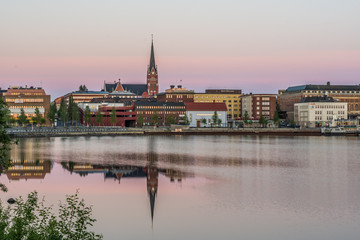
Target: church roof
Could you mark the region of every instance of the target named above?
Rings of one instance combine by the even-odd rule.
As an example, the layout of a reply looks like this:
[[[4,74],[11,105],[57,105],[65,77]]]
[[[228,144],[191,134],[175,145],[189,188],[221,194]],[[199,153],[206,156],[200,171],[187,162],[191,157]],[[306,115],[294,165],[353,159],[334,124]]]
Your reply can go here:
[[[151,47],[150,62],[148,71],[152,71],[150,70],[155,69],[155,71],[157,71],[155,61],[154,51],[153,40],[152,41]]]
[[[147,84],[122,84],[123,87],[125,91],[129,91],[136,94],[140,96],[145,92],[147,92]]]

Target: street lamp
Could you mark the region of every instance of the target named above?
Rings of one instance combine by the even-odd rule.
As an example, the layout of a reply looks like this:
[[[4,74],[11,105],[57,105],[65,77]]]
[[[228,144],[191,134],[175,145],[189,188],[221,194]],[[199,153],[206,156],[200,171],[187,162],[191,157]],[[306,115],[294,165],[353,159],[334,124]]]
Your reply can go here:
[[[163,113],[163,117],[164,115],[163,120],[163,126],[165,126],[165,108],[166,104],[164,102],[164,106],[163,110],[164,108]]]

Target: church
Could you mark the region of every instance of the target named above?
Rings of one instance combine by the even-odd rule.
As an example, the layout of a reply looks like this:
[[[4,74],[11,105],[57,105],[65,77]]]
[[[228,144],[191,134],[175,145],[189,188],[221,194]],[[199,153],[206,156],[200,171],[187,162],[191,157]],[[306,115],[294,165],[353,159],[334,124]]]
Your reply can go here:
[[[158,78],[158,72],[157,67],[155,63],[155,58],[153,40],[152,38],[151,47],[150,62],[147,69],[147,79],[146,84],[124,84],[120,81],[112,83],[108,83],[104,82],[104,87],[103,91],[108,92],[115,97],[116,96],[130,96],[146,98],[151,98],[157,95],[159,91]]]

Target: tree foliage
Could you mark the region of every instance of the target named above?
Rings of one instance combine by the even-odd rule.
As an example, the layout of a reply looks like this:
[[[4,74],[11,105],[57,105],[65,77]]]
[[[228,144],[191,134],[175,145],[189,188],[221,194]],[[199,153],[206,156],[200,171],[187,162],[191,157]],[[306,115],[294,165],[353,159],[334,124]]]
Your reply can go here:
[[[67,107],[65,101],[64,97],[63,99],[62,97],[59,110],[58,114],[61,121],[62,123],[63,121],[64,127],[65,125],[68,120],[68,114]]]
[[[102,236],[88,230],[96,220],[92,216],[92,207],[86,206],[84,200],[79,198],[78,193],[66,197],[66,202],[59,205],[58,214],[54,214],[52,208],[45,206],[44,200],[39,201],[37,192],[33,192],[28,195],[26,200],[19,197],[12,206],[4,207],[0,202],[0,239],[5,240],[20,240],[24,239],[33,240],[70,240],[74,239],[83,240],[89,240],[102,239]]]
[[[84,118],[85,122],[89,125],[91,125],[91,114],[90,107],[88,106],[85,107]]]
[[[152,119],[153,125],[157,125],[159,121],[159,117],[156,111],[155,111],[152,117]]]
[[[278,110],[276,110],[274,111],[273,122],[276,123],[274,124],[278,126],[280,123],[280,119],[279,115]]]
[[[96,123],[100,124],[99,125],[99,126],[103,124],[103,116],[100,110],[100,108],[98,108],[98,111],[96,115]]]
[[[47,116],[50,123],[53,124],[55,123],[57,110],[56,106],[56,102],[53,102],[50,106],[49,112],[48,112]]]
[[[23,108],[21,108],[20,111],[20,116],[18,117],[18,121],[19,125],[23,126],[24,125],[27,123],[27,115],[26,117],[25,112]]]
[[[245,111],[243,120],[245,125],[248,124],[249,124],[249,115],[247,111]]]
[[[36,107],[34,112],[35,114],[35,115],[32,119],[35,125],[40,124],[41,124],[41,122],[42,116],[41,116],[39,108]]]
[[[212,117],[212,121],[214,124],[218,124],[219,117],[218,116],[217,111],[215,111]]]
[[[190,121],[186,113],[184,116],[184,120],[183,118],[184,122],[185,125],[189,125],[190,123]]]
[[[88,89],[85,84],[84,85],[80,85],[79,88],[79,92],[87,92],[88,90]]]
[[[166,123],[167,125],[174,124],[175,124],[176,120],[175,121],[175,117],[171,114],[167,116],[166,119]]]
[[[7,169],[11,164],[9,150],[10,152],[10,146],[13,142],[9,135],[8,136],[7,130],[9,127],[7,120],[8,108],[6,102],[0,96],[0,168],[5,169]],[[0,184],[0,190],[4,192],[8,191],[7,190],[6,186],[1,183]],[[0,213],[0,220],[1,218],[1,211]],[[0,228],[2,227],[0,223]],[[1,236],[0,239],[2,239]]]
[[[115,107],[113,107],[111,112],[110,119],[110,123],[114,126],[117,122],[117,117]]]
[[[140,113],[137,119],[137,122],[138,126],[142,127],[144,123],[144,119],[142,113]]]

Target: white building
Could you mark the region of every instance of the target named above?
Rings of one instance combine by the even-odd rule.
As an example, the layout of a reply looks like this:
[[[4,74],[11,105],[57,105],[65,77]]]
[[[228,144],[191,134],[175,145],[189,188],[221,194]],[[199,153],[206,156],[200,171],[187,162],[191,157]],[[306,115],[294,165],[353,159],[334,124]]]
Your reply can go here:
[[[305,102],[303,103],[298,103],[294,104],[294,118],[295,124],[299,125],[303,127],[315,127],[328,126],[332,125],[333,120],[340,119],[347,119],[348,115],[347,102]]]
[[[221,122],[220,126],[227,126],[227,108],[225,103],[199,103],[187,102],[185,103],[186,109],[186,114],[188,119],[190,123],[189,127],[208,127],[216,125],[219,126],[217,123],[213,124],[213,117],[215,112],[216,112]]]

